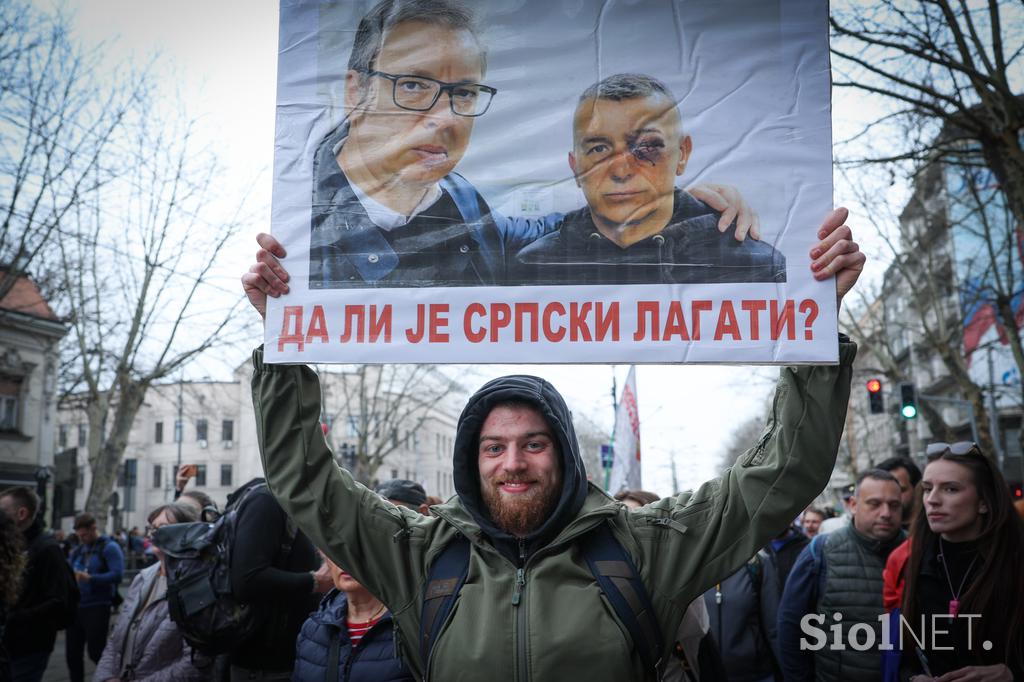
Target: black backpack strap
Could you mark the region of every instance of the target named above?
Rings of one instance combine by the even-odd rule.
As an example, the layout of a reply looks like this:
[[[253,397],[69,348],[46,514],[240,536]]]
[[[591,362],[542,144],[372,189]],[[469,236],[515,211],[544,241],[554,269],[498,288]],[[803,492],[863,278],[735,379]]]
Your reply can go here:
[[[616,614],[631,636],[646,669],[654,671],[660,661],[664,640],[648,593],[632,560],[613,535],[608,523],[603,523],[583,537],[581,544],[582,553],[591,571]]]
[[[340,651],[342,634],[340,630],[337,634],[331,637],[326,670],[325,682],[338,682],[340,669]]]
[[[426,583],[421,616],[419,646],[425,672],[429,661],[429,657],[441,628],[452,609],[456,598],[464,583],[468,573],[470,542],[460,534],[443,549],[430,566]]]

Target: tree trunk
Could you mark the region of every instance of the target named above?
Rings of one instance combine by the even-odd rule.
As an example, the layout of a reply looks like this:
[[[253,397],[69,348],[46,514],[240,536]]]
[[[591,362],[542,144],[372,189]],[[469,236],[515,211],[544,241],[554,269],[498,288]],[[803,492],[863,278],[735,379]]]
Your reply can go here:
[[[115,487],[118,469],[127,446],[132,425],[144,399],[148,384],[122,377],[118,384],[119,389],[110,432],[97,449],[96,457],[90,456],[92,478],[85,509],[94,515],[97,521],[97,527],[103,532],[106,528],[110,506],[108,500]],[[94,430],[90,420],[90,433]],[[104,409],[104,417],[109,412]],[[125,501],[121,501],[122,508]]]

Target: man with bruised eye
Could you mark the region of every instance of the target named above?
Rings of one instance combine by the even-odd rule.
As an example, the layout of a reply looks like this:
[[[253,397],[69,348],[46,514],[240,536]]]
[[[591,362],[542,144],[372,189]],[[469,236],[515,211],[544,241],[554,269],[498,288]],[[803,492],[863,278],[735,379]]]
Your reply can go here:
[[[491,111],[498,89],[486,84],[487,54],[472,9],[454,0],[381,0],[359,21],[345,77],[345,120],[319,143],[314,158],[309,267],[310,289],[381,287],[482,286],[508,284],[509,268],[520,248],[555,229],[561,213],[538,219],[507,219],[493,212],[474,186],[454,170],[467,151],[476,119]],[[757,236],[756,219],[733,188],[721,185],[699,185],[691,191],[729,215],[737,215],[738,234]]]
[[[724,235],[719,228],[721,214],[689,193],[675,187],[676,178],[683,175],[693,145],[690,137],[684,133],[676,99],[666,85],[651,77],[637,74],[615,74],[587,88],[579,99],[573,118],[573,148],[567,159],[588,206],[566,215],[557,230],[535,241],[518,252],[518,276],[524,284],[628,284],[659,283],[786,282],[785,257],[766,242],[743,239],[743,233],[730,226]]]

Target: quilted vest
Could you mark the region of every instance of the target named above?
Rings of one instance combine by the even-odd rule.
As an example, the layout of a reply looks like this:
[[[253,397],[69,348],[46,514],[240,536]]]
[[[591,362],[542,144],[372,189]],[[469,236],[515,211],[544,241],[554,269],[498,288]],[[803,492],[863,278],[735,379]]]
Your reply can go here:
[[[824,614],[825,619],[820,627],[828,632],[828,645],[815,653],[815,669],[817,682],[876,682],[880,679],[882,658],[879,646],[882,641],[879,615],[884,613],[882,594],[883,590],[883,571],[889,551],[900,542],[898,538],[883,544],[860,535],[851,524],[824,537],[823,557],[825,566],[824,588],[820,592],[816,613]],[[838,621],[841,625],[843,650],[831,650],[835,640],[831,630]],[[850,635],[850,629],[863,622],[873,633],[873,640],[859,626],[854,640]],[[850,647],[852,640],[861,645],[870,641],[871,646],[862,652]],[[835,614],[841,614],[842,621],[835,620]]]

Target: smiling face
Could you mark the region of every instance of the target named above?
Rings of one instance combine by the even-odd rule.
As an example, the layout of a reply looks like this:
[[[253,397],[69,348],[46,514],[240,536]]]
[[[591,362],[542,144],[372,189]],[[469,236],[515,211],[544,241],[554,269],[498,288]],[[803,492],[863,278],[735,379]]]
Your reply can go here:
[[[350,134],[344,148],[346,162],[353,157],[362,168],[354,169],[345,168],[346,173],[368,173],[382,183],[407,182],[420,184],[436,182],[452,171],[464,154],[470,138],[474,118],[453,114],[447,93],[443,93],[429,111],[412,111],[400,108],[394,102],[392,80],[349,71],[346,78],[346,105],[349,110]],[[419,75],[445,82],[481,83],[483,59],[480,46],[471,32],[419,21],[407,21],[396,25],[385,34],[381,49],[372,66],[373,70],[395,75]]]
[[[930,529],[935,533],[952,542],[972,540],[980,534],[984,520],[982,516],[988,512],[987,505],[980,498],[971,470],[962,464],[944,459],[937,459],[927,465],[922,480],[923,509]]]
[[[525,406],[499,406],[492,409],[482,425],[479,442],[478,464],[482,497],[491,517],[500,528],[513,535],[522,537],[539,527],[553,510],[559,498],[562,484],[561,457],[553,432],[539,411]]]
[[[658,93],[647,96],[620,100],[593,98],[581,102],[574,117],[574,145],[569,157],[569,164],[585,196],[596,227],[622,247],[656,233],[667,225],[672,214],[676,177],[683,174],[692,146],[690,137],[682,134],[680,118],[674,102]]]
[[[875,540],[889,540],[896,536],[900,529],[902,505],[899,486],[895,481],[866,478],[859,485],[856,493],[851,502],[851,511],[855,528],[861,534]]]

